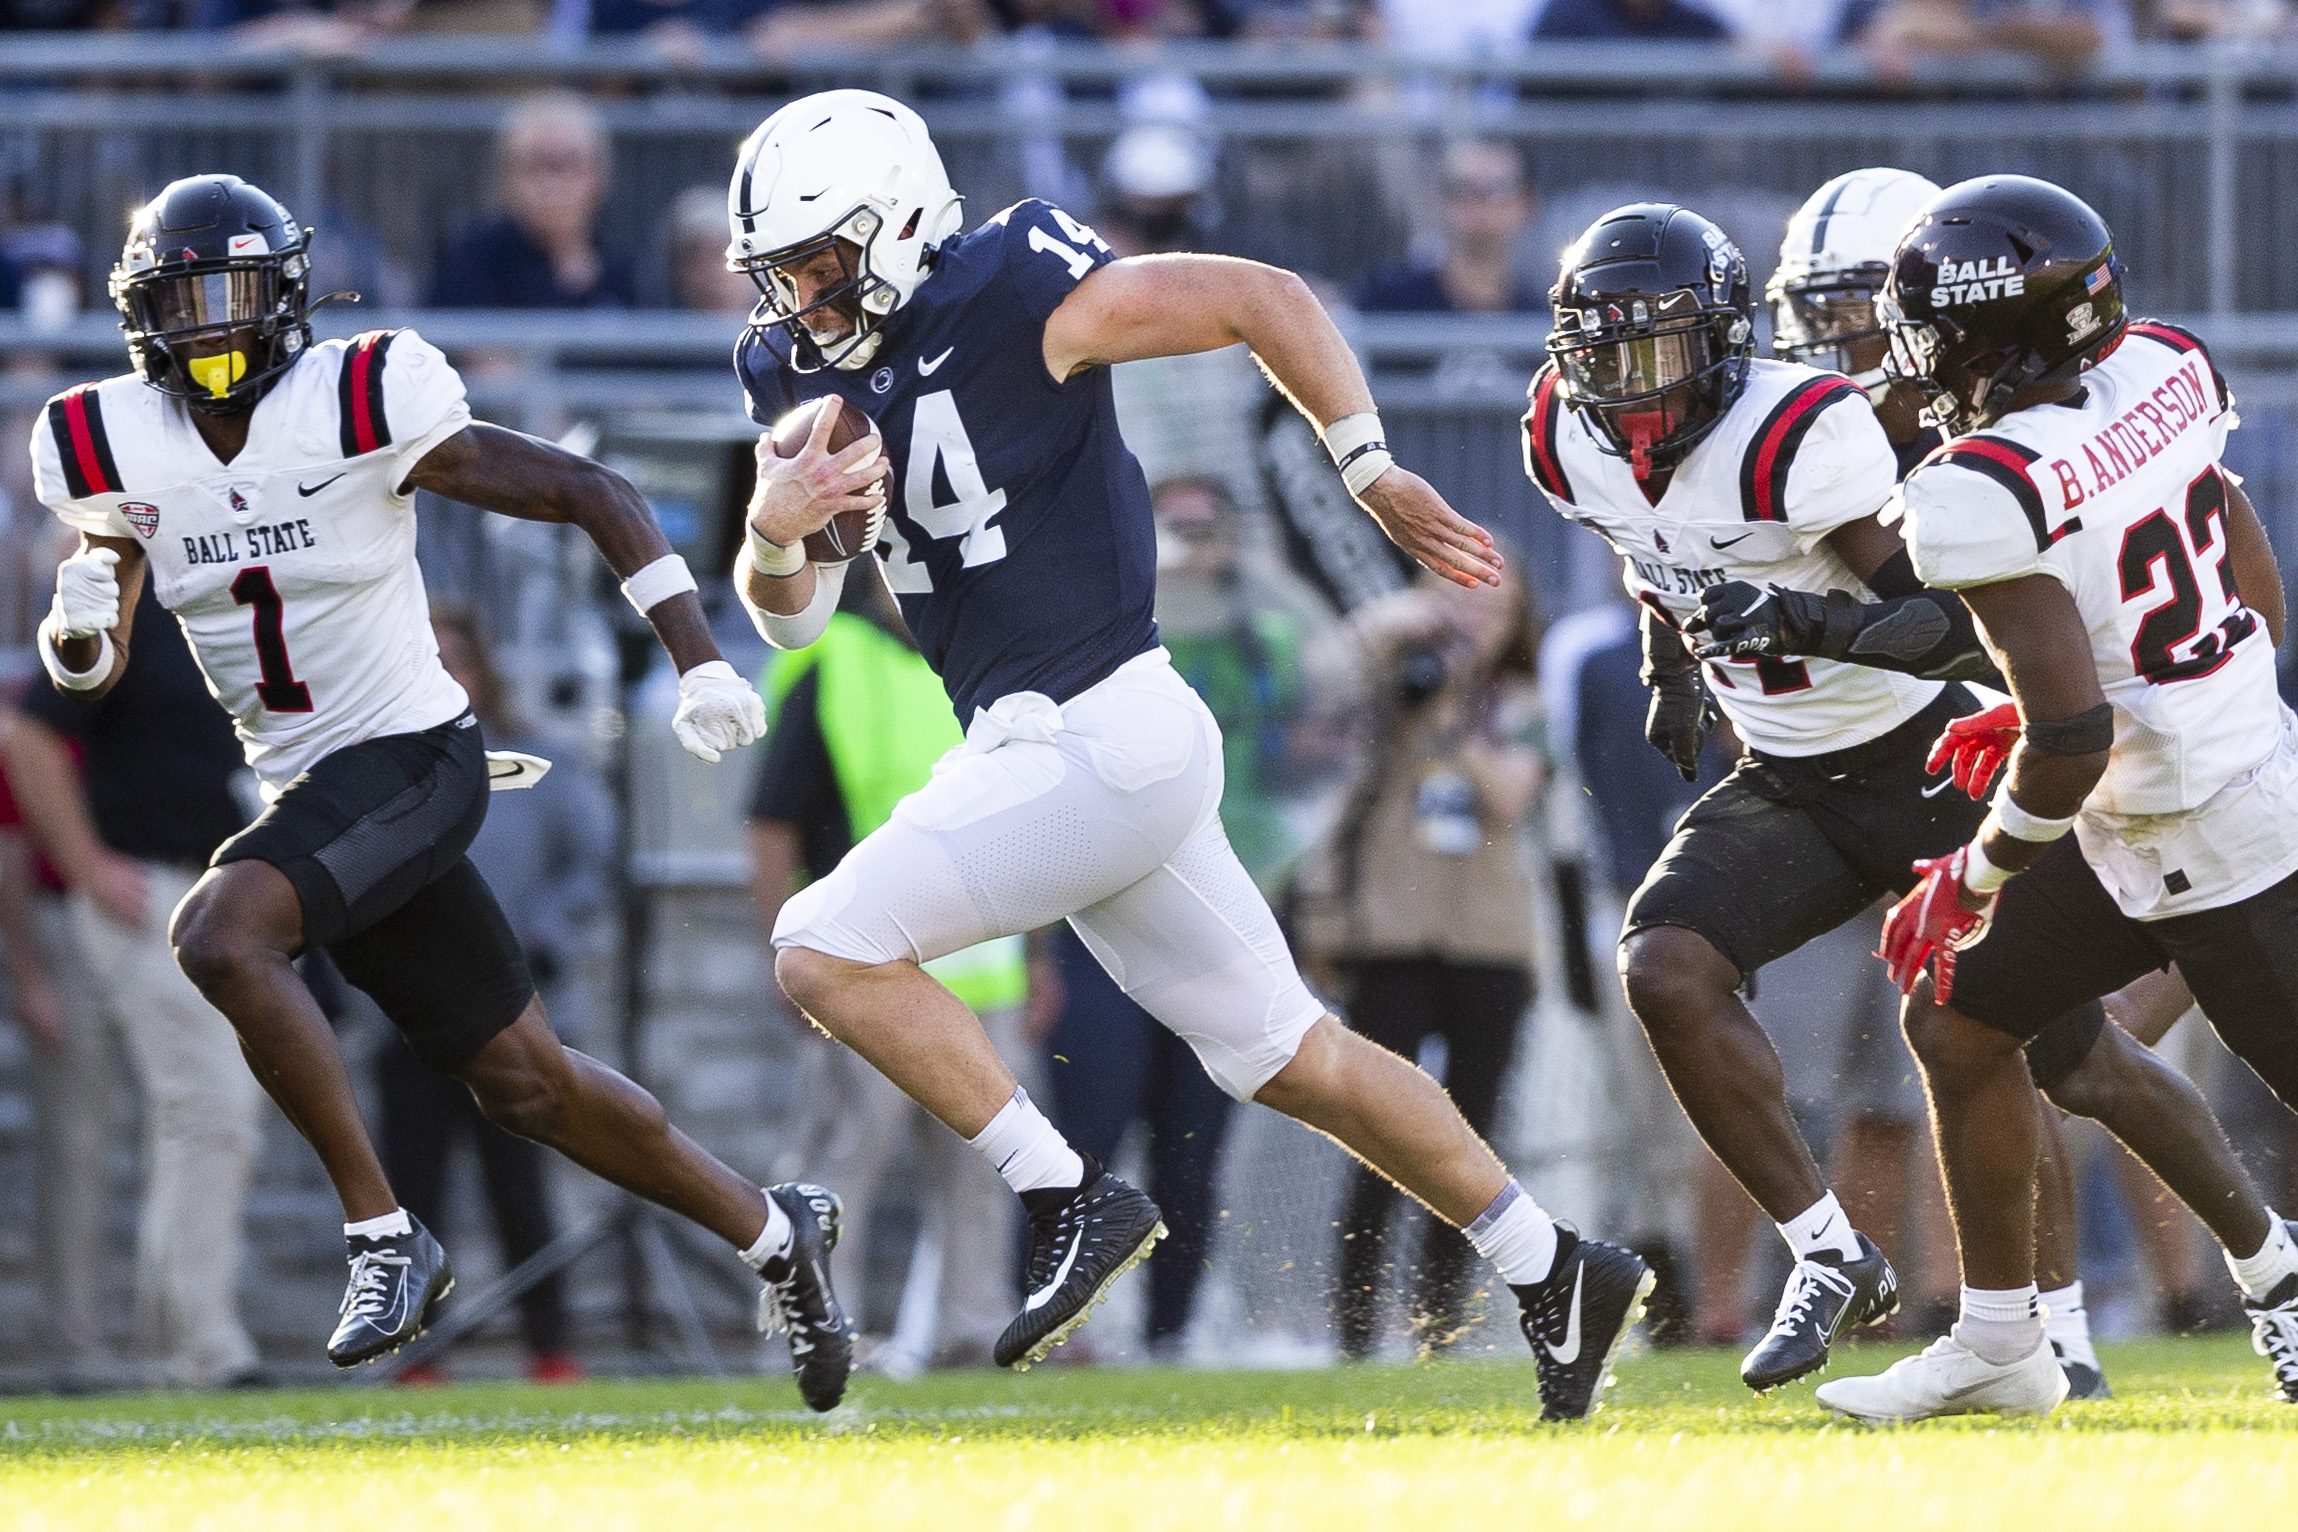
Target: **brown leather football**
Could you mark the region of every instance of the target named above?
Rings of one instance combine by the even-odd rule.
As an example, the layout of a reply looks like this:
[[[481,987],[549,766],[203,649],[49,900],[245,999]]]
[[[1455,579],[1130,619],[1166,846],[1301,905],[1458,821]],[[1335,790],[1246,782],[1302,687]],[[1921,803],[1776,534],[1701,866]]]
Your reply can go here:
[[[875,425],[863,411],[836,394],[802,404],[777,421],[771,433],[772,446],[780,458],[798,457],[814,430],[819,409],[836,406],[840,413],[826,444],[833,454],[875,431]],[[862,510],[840,511],[822,528],[804,539],[805,553],[810,562],[826,565],[845,563],[869,550],[871,524],[876,513]],[[881,497],[885,490],[881,479],[871,491]]]

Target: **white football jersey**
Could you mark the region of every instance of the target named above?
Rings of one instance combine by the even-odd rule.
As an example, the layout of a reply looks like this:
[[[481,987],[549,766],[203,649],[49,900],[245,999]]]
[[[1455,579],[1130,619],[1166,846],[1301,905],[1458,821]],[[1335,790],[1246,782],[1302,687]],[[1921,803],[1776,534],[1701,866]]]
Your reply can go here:
[[[1632,595],[1679,626],[1695,612],[1703,589],[1733,579],[1803,591],[1843,590],[1867,601],[1874,596],[1825,542],[1828,533],[1885,507],[1897,473],[1896,457],[1863,391],[1844,377],[1797,364],[1758,359],[1751,362],[1744,391],[1725,415],[1683,458],[1656,506],[1647,499],[1628,462],[1610,451],[1559,394],[1553,363],[1534,377],[1525,435],[1527,470],[1561,515],[1601,532],[1625,560],[1624,581]],[[1707,661],[1708,687],[1746,744],[1767,754],[1799,758],[1844,749],[1882,736],[1922,710],[1941,692],[1943,682],[1857,665],[1813,658]]]
[[[302,355],[255,407],[245,448],[228,464],[219,462],[196,431],[186,406],[128,374],[70,390],[48,403],[31,443],[37,493],[62,521],[80,532],[140,542],[158,600],[176,616],[217,700],[232,714],[250,764],[272,792],[333,750],[371,738],[429,728],[457,717],[469,703],[440,662],[416,556],[416,518],[405,480],[424,454],[471,423],[461,380],[442,354],[410,330],[320,343]]]
[[[2215,807],[2258,796],[2261,772],[2286,738],[2265,622],[2236,595],[2226,528],[2226,488],[2219,462],[2228,431],[2238,423],[2229,393],[2199,341],[2173,326],[2139,320],[2114,350],[2083,374],[2084,392],[2066,404],[2031,407],[1942,447],[1909,475],[1896,506],[1918,575],[1935,587],[1957,589],[2047,573],[2069,591],[2086,626],[2101,686],[2114,711],[2115,735],[2108,766],[2076,825],[2087,856],[2126,914],[2146,919],[2233,902],[2298,866],[2298,820],[2284,834],[2268,819],[2221,825]],[[2195,816],[2211,819],[2223,847],[2186,857]]]

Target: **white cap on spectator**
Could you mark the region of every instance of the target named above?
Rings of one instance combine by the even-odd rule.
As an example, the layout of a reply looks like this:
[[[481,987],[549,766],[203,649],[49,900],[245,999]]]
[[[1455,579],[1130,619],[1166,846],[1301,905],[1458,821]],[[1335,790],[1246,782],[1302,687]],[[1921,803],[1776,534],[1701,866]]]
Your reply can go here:
[[[1202,124],[1210,114],[1210,100],[1202,85],[1192,76],[1164,73],[1147,75],[1128,82],[1120,91],[1119,106],[1124,119],[1131,124],[1192,127]]]
[[[1162,199],[1193,196],[1205,191],[1213,175],[1210,151],[1198,134],[1174,126],[1134,126],[1120,135],[1109,151],[1102,170],[1109,185],[1122,196],[1145,199]]]

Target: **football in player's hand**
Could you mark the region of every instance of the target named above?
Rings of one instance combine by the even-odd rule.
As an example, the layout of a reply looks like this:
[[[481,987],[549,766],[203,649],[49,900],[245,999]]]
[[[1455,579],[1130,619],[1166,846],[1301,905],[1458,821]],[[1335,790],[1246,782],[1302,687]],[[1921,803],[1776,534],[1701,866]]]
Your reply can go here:
[[[799,457],[814,431],[820,409],[833,407],[839,412],[825,445],[832,454],[875,432],[875,425],[862,410],[836,394],[802,404],[782,417],[774,427],[770,437],[777,456],[788,458]],[[838,512],[825,526],[803,539],[807,560],[822,565],[843,564],[867,551],[875,541],[883,510],[850,510]],[[867,492],[882,498],[884,491],[882,478]]]

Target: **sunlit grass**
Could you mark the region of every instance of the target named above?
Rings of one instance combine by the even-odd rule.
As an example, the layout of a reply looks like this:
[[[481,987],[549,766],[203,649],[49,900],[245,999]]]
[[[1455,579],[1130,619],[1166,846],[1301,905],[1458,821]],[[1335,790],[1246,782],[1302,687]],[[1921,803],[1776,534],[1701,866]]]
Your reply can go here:
[[[2269,1399],[2263,1366],[2236,1337],[2110,1348],[2115,1401],[2067,1407],[2047,1423],[1945,1422],[1881,1433],[1830,1422],[1802,1386],[1769,1401],[1748,1397],[1724,1353],[1666,1353],[1631,1359],[1610,1406],[1586,1427],[1541,1426],[1528,1364],[1458,1364],[1281,1374],[1038,1370],[1027,1376],[952,1374],[903,1385],[865,1379],[837,1415],[813,1417],[783,1381],[594,1383],[568,1390],[479,1385],[425,1393],[333,1389],[212,1398],[137,1396],[90,1401],[0,1400],[0,1526],[36,1528],[681,1528],[1271,1528],[1530,1528],[1610,1522],[1640,1529],[1824,1526],[2162,1528],[2210,1517],[2275,1526],[2298,1500],[2298,1409]],[[1841,1370],[1872,1370],[1897,1353],[1874,1348],[1845,1353]]]

